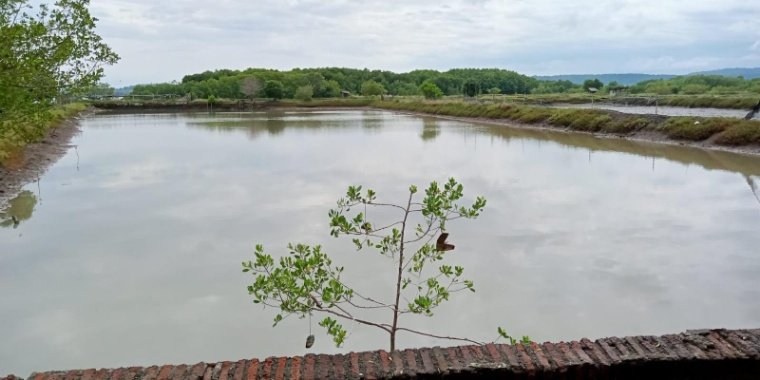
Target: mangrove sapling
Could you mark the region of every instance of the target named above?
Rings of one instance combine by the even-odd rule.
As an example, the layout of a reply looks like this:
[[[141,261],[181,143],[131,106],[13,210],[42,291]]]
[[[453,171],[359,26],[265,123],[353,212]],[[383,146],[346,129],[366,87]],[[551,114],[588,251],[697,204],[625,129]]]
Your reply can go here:
[[[370,249],[389,259],[395,279],[390,301],[382,301],[369,297],[344,281],[341,277],[345,267],[334,266],[332,261],[319,245],[288,244],[288,254],[280,258],[278,262],[259,245],[255,247],[254,260],[242,262],[243,272],[249,272],[256,278],[247,291],[254,297],[252,302],[279,309],[279,313],[274,317],[274,326],[292,314],[301,318],[317,313],[326,314],[318,324],[325,328],[338,347],[345,341],[347,333],[340,320],[374,327],[388,333],[390,352],[396,349],[396,334],[400,331],[436,338],[447,339],[479,344],[482,343],[468,338],[437,335],[404,327],[398,321],[403,314],[433,316],[435,309],[455,293],[475,290],[473,281],[463,278],[465,268],[445,262],[455,247],[447,241],[448,234],[446,230],[449,222],[459,219],[476,219],[486,206],[486,199],[478,196],[470,206],[461,206],[458,202],[463,198],[463,186],[453,178],[441,185],[433,181],[424,192],[421,201],[417,201],[418,189],[415,185],[409,187],[407,200],[402,204],[381,203],[372,189],[362,190],[362,186],[350,186],[345,197],[339,200],[336,208],[329,211],[331,235],[335,237],[350,236],[357,250]],[[378,223],[367,216],[377,208],[398,213],[398,217],[388,222]],[[377,315],[388,311],[390,320],[373,320],[356,317],[360,310],[372,310]],[[518,342],[499,327],[498,334],[512,343]]]

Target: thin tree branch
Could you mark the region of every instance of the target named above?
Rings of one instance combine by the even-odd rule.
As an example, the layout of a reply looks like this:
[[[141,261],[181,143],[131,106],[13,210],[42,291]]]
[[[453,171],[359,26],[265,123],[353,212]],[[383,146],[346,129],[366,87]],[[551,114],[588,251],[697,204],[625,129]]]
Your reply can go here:
[[[444,336],[427,333],[414,330],[408,328],[398,327],[395,329],[398,331],[405,331],[416,334],[424,336],[436,338],[441,339],[453,340],[462,341],[473,343],[479,345],[484,345],[484,343],[467,338],[454,337],[450,336]]]

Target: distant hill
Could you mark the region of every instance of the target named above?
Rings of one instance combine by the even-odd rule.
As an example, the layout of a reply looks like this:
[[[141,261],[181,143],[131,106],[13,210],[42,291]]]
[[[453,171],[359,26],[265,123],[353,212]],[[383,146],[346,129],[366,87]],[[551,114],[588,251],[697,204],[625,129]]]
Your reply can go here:
[[[688,75],[718,75],[730,77],[736,77],[741,76],[747,79],[751,79],[760,78],[760,67],[755,68],[728,68],[713,70],[697,72]]]
[[[612,81],[615,81],[622,85],[632,85],[645,80],[670,79],[679,75],[629,73],[627,74],[585,74],[563,75],[535,76],[536,79],[543,80],[568,80],[576,84],[582,84],[585,80],[592,79],[598,79],[606,84]],[[747,79],[751,79],[760,78],[760,67],[756,68],[727,68],[690,73],[686,75],[717,75],[729,77],[736,77],[741,76]]]
[[[627,74],[589,74],[567,75],[535,76],[536,79],[543,80],[568,80],[576,84],[581,84],[588,79],[598,79],[605,84],[615,81],[622,85],[632,85],[645,80],[668,79],[675,77],[677,75],[669,75],[661,74],[659,75],[651,74],[629,73]]]

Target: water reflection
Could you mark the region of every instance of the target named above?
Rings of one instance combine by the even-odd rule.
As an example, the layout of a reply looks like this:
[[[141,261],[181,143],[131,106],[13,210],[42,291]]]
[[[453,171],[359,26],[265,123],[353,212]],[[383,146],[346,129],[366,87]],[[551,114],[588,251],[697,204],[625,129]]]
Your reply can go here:
[[[748,175],[745,175],[745,178],[752,192],[759,204],[760,204],[760,196],[758,193],[758,188],[757,184],[752,176]]]
[[[432,141],[440,135],[440,127],[438,124],[438,119],[430,118],[423,118],[423,125],[422,132],[420,136],[423,141]]]
[[[9,228],[9,227],[16,228],[23,222],[31,218],[31,217],[37,204],[37,197],[32,191],[25,190],[9,201],[9,206],[0,213],[0,227]]]

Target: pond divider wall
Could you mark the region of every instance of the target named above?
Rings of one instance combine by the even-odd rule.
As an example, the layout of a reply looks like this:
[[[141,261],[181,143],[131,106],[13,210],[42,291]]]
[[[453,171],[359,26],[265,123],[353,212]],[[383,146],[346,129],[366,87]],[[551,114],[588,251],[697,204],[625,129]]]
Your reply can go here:
[[[407,349],[390,353],[382,350],[377,351],[331,355],[307,355],[300,357],[271,357],[264,360],[256,359],[195,364],[44,372],[32,374],[27,380],[199,380],[316,379],[470,379],[478,378],[543,379],[760,379],[760,329],[746,330],[694,330],[679,334],[617,338],[605,338],[594,341],[583,339],[579,341],[522,345],[490,344],[440,348]],[[23,380],[12,375],[1,380]]]

